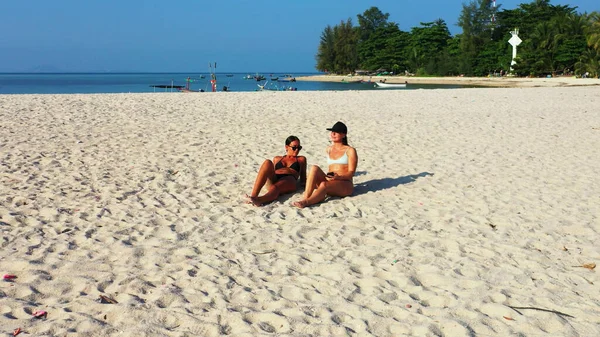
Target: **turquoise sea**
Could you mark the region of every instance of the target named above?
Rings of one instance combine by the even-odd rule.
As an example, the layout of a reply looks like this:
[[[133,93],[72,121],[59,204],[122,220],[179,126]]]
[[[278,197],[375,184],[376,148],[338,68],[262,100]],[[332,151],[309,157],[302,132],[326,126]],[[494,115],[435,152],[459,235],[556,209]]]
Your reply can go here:
[[[211,91],[210,80],[210,74],[204,73],[0,73],[0,94],[61,94],[84,93],[140,93],[163,92],[177,92],[177,89],[167,88],[153,88],[152,85],[175,86],[186,86],[186,78],[190,78],[190,90],[197,91]],[[267,80],[266,88],[282,90],[289,87],[295,88],[299,91],[348,90],[387,90],[385,89],[374,89],[373,84],[363,83],[339,83],[317,82],[282,82],[270,81],[271,77],[283,77],[284,73],[262,73],[266,80],[244,79],[248,75],[256,75],[256,73],[217,73],[217,90],[222,91],[225,85],[233,92],[247,92],[259,90],[258,84],[264,85]],[[414,85],[409,83],[406,89],[389,89],[394,90],[429,89],[438,88],[458,88],[462,86],[452,85]],[[302,76],[317,75],[316,73],[292,73],[294,77]]]

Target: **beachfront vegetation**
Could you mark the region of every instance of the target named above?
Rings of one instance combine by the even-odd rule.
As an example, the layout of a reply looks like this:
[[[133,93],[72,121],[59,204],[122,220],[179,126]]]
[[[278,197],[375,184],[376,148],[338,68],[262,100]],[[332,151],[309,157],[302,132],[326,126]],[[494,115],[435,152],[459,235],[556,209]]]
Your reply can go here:
[[[372,74],[390,70],[396,74],[413,74],[425,76],[445,76],[452,75],[481,76],[507,74],[511,68],[512,48],[507,41],[512,37],[511,32],[518,28],[518,36],[523,41],[518,47],[517,64],[513,66],[513,74],[520,76],[575,75],[586,74],[591,77],[597,77],[600,70],[600,16],[599,12],[587,13],[577,13],[577,7],[566,5],[551,5],[549,0],[535,0],[530,3],[520,4],[517,8],[508,10],[491,6],[492,0],[472,0],[464,4],[458,20],[462,33],[452,36],[445,21],[441,19],[422,23],[408,32],[402,31],[396,23],[388,21],[390,15],[373,6],[357,17],[358,25],[354,25],[351,18],[332,27],[328,25],[322,32],[316,59],[316,70],[339,74],[354,73],[358,68]]]

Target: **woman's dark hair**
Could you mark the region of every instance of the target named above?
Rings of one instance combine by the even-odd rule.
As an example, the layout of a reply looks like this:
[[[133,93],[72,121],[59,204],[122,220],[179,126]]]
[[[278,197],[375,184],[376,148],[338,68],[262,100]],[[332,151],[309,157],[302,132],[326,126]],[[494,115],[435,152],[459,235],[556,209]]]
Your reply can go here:
[[[344,145],[348,145],[348,141],[347,136],[344,136],[342,139],[342,144]]]
[[[289,145],[291,142],[296,141],[300,142],[299,138],[295,136],[291,135],[293,136],[290,136],[286,139],[285,144],[285,145]]]

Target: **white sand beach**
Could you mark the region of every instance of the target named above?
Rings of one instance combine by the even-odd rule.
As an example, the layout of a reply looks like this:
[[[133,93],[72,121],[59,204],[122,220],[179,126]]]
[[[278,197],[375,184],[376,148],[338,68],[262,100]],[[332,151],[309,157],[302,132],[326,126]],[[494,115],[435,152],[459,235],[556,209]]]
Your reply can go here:
[[[521,87],[525,88],[536,87],[560,87],[583,86],[600,86],[600,79],[594,78],[586,78],[564,77],[540,78],[508,77],[464,77],[460,76],[452,77],[426,77],[404,76],[370,76],[364,75],[354,76],[332,75],[315,75],[311,76],[306,76],[296,77],[296,80],[301,81],[331,82],[354,81],[359,80],[375,82],[385,81],[385,83],[397,83],[422,84],[453,85],[483,87],[501,87],[508,88]]]
[[[0,332],[9,336],[19,327],[23,336],[454,336],[600,336],[600,268],[582,268],[583,264],[600,264],[600,90],[596,87],[555,87],[322,92],[272,92],[180,94],[0,95],[0,275],[14,275],[18,278],[0,283]],[[354,195],[298,210],[289,203],[300,198],[300,192],[259,208],[243,203],[243,195],[250,192],[261,161],[283,153],[285,137],[298,135],[309,164],[325,165],[326,129],[339,119],[348,125],[350,144],[357,149],[359,159]],[[46,318],[33,318],[33,312],[47,311]],[[100,294],[119,303],[100,303]]]

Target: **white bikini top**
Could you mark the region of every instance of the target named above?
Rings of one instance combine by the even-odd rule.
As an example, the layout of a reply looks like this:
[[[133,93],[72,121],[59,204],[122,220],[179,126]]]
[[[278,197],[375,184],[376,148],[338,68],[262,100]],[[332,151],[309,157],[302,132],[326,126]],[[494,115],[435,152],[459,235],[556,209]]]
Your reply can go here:
[[[331,159],[329,153],[328,154],[327,159],[327,163],[328,165],[335,164],[343,164],[347,165],[349,161],[348,162],[347,149],[346,152],[344,152],[343,156],[337,159]]]

